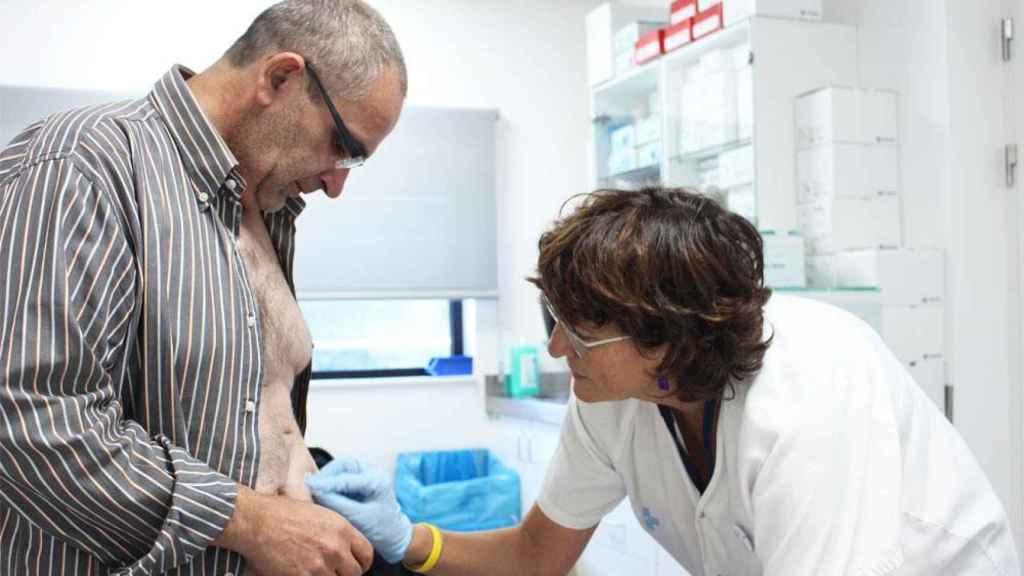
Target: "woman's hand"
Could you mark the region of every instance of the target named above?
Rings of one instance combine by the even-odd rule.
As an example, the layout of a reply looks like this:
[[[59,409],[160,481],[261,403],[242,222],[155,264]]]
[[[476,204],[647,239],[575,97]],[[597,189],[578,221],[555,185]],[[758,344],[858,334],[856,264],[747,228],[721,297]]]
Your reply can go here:
[[[380,470],[368,467],[353,459],[340,458],[334,460],[317,473],[306,478],[306,485],[317,503],[338,513],[356,527],[366,537],[385,560],[392,564],[400,562],[404,557],[412,537],[413,529],[409,518],[400,510],[391,482]]]

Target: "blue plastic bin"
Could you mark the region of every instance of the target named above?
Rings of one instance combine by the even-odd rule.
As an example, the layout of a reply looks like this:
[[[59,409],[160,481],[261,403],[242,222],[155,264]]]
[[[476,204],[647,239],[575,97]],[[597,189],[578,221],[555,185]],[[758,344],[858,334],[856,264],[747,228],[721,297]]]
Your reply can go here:
[[[464,450],[402,453],[397,456],[395,475],[395,493],[401,507],[413,522],[430,522],[442,529],[456,531],[470,531],[487,530],[517,525],[520,520],[520,481],[518,473],[504,465],[487,449],[468,449]]]

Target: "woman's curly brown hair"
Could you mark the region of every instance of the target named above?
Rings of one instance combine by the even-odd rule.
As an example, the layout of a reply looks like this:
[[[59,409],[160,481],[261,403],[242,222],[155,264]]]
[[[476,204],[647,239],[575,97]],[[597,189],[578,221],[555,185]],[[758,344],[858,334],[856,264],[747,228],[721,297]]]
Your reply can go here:
[[[539,287],[567,326],[614,324],[643,351],[668,344],[667,352],[653,377],[665,377],[678,385],[678,396],[685,401],[722,399],[726,388],[751,379],[760,369],[771,339],[763,339],[763,308],[772,292],[764,286],[762,239],[756,228],[742,217],[726,210],[708,198],[684,189],[646,188],[638,191],[603,189],[584,196],[582,204],[541,236],[539,243],[538,276],[528,279]]]

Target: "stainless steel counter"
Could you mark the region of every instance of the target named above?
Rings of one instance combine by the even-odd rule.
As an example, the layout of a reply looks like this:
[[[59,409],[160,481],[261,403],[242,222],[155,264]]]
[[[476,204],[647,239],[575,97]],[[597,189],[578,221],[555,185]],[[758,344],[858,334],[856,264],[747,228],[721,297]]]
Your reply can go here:
[[[488,414],[560,425],[564,418],[570,389],[568,373],[542,373],[540,383],[540,394],[535,397],[511,398],[506,395],[503,381],[496,375],[485,376],[486,390],[486,409]]]

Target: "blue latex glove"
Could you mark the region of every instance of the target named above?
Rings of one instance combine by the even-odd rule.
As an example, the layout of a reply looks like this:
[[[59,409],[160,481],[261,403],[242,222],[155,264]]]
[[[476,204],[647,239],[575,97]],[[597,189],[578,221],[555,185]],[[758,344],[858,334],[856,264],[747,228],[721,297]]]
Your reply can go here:
[[[413,530],[410,520],[400,509],[391,482],[382,471],[366,466],[351,458],[341,458],[334,460],[317,473],[306,478],[306,484],[316,502],[320,505],[335,511],[344,517],[370,541],[376,551],[389,563],[396,564],[402,560],[411,541]]]

